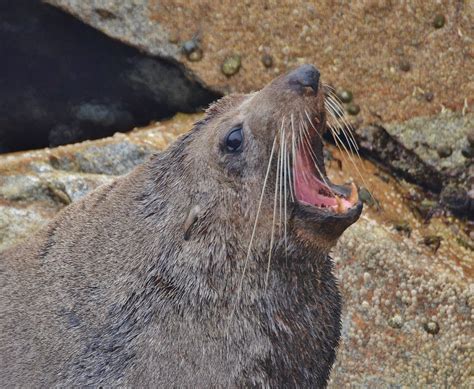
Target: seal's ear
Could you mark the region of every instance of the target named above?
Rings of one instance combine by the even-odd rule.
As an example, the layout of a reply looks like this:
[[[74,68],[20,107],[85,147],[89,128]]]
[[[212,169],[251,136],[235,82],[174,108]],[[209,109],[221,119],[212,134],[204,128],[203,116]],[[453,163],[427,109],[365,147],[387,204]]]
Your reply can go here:
[[[200,209],[199,205],[194,205],[196,206],[191,207],[186,218],[183,226],[184,234],[184,240],[189,240],[190,236],[190,233],[192,225],[198,220],[201,209]]]

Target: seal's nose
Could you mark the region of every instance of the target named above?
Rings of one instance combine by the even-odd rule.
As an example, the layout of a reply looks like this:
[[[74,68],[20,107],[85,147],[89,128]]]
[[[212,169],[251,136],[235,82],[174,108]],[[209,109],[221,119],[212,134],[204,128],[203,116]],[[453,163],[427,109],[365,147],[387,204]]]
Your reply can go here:
[[[312,88],[315,94],[318,92],[320,73],[313,65],[307,64],[299,67],[291,72],[287,75],[288,83],[291,85],[296,85],[300,87],[308,87]]]

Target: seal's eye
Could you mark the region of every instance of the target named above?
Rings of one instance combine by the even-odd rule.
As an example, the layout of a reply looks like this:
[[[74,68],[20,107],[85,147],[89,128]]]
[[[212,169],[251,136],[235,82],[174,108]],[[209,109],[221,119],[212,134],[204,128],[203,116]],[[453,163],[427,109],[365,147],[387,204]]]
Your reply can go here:
[[[226,148],[228,152],[236,152],[241,151],[243,142],[243,136],[242,127],[236,127],[238,128],[233,128],[228,134],[225,140],[225,142]]]

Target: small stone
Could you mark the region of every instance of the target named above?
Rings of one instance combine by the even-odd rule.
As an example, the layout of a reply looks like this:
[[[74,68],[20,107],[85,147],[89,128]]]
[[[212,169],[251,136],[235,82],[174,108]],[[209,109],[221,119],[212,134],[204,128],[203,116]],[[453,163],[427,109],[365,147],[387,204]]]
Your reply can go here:
[[[440,14],[436,15],[433,21],[433,26],[438,29],[443,27],[445,25],[446,19],[444,15]]]
[[[170,43],[177,44],[179,41],[179,35],[177,33],[171,32],[170,31],[168,38],[168,42]]]
[[[462,155],[466,158],[471,159],[469,158],[474,158],[474,147],[470,146],[464,146],[461,150]]]
[[[468,142],[470,145],[470,146],[474,147],[474,131],[470,131],[472,132],[468,133],[467,138]]]
[[[433,101],[434,97],[434,94],[431,92],[426,92],[425,94],[424,92],[424,97],[427,102],[429,102]]]
[[[267,68],[268,68],[272,67],[273,63],[273,59],[271,55],[267,54],[264,54],[261,59],[262,64]]]
[[[190,40],[183,42],[182,47],[183,52],[188,56],[193,52],[197,50],[198,50],[199,46],[196,40],[190,39],[192,40]]]
[[[338,98],[344,103],[349,103],[352,101],[353,97],[353,95],[351,91],[347,90],[343,89],[345,90],[340,90],[337,94]]]
[[[360,108],[359,105],[351,103],[347,107],[347,112],[351,115],[356,115],[360,112]]]
[[[94,10],[100,17],[101,18],[107,20],[116,19],[117,17],[114,13],[106,9],[102,8],[98,8]]]
[[[452,153],[453,151],[451,147],[446,145],[444,146],[440,146],[437,148],[437,152],[440,158],[445,158],[449,157]]]
[[[424,330],[428,333],[430,334],[435,335],[439,333],[440,328],[438,323],[434,321],[429,321],[423,325]]]
[[[388,322],[389,326],[396,329],[400,329],[403,325],[403,320],[401,316],[397,314],[396,314],[388,320]]]
[[[371,206],[375,204],[374,198],[368,189],[364,187],[361,187],[359,190],[359,198],[363,203],[368,205]]]
[[[428,246],[431,247],[432,247],[433,251],[436,253],[440,246],[441,245],[442,237],[435,235],[428,235],[423,238],[423,243]]]
[[[189,54],[187,57],[191,62],[196,62],[201,60],[203,56],[203,54],[202,50],[198,48],[199,49],[197,49]]]
[[[411,69],[411,65],[409,61],[405,59],[401,59],[403,60],[400,60],[399,65],[400,70],[407,72]]]
[[[232,76],[238,72],[241,66],[241,56],[237,54],[233,54],[235,55],[228,56],[224,61],[222,64],[221,69],[222,73],[228,77]]]
[[[410,237],[412,230],[411,226],[405,221],[401,221],[395,224],[394,225],[395,230],[404,234],[409,237]]]

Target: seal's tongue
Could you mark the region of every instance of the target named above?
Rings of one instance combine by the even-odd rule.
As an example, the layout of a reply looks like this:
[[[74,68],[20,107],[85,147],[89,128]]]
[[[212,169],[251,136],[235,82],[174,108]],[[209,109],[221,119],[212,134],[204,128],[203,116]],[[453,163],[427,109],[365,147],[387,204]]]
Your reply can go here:
[[[300,203],[321,208],[329,208],[339,213],[345,212],[349,208],[353,206],[357,201],[357,191],[354,184],[351,185],[351,192],[347,199],[339,193],[335,193],[334,189],[330,187],[331,184],[328,178],[323,178],[322,173],[318,172],[314,162],[310,155],[310,151],[301,146],[298,150],[294,167],[295,191],[296,198]]]

